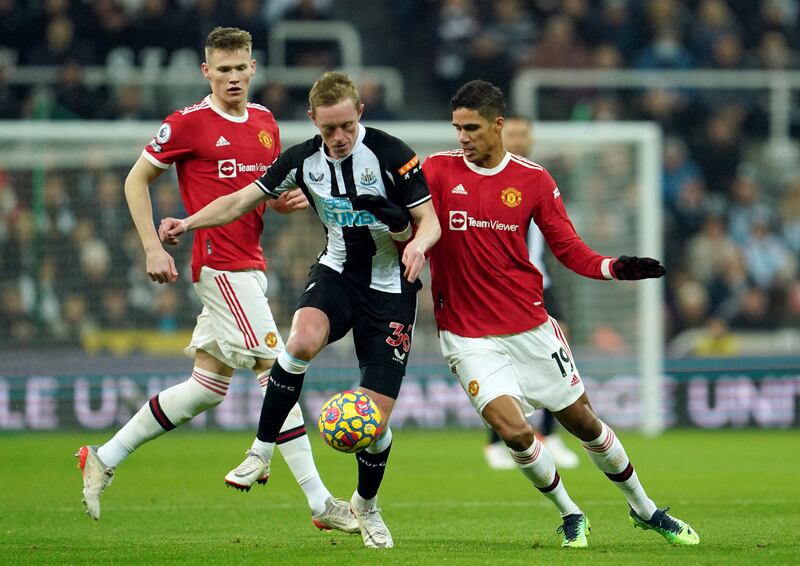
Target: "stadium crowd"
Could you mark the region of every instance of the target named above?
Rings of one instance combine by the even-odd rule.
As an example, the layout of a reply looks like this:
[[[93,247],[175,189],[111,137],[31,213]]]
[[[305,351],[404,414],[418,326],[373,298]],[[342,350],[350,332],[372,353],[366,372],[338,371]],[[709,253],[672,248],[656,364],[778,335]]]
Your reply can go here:
[[[643,89],[586,89],[546,90],[540,95],[539,120],[655,120],[665,131],[663,183],[668,337],[693,328],[705,328],[710,338],[695,354],[735,353],[733,344],[719,339],[732,330],[771,330],[800,324],[800,282],[796,281],[800,252],[800,172],[788,165],[776,169],[763,150],[769,119],[766,92],[738,90],[697,90],[667,87]],[[395,39],[428,56],[428,69],[409,56],[404,75],[433,85],[426,111],[441,119],[447,116],[446,102],[455,85],[480,77],[508,89],[515,73],[531,69],[724,69],[797,70],[800,57],[800,6],[791,0],[483,0],[399,0],[373,8],[400,23]],[[152,287],[142,276],[142,255],[122,193],[124,170],[101,169],[75,172],[49,171],[36,181],[32,172],[0,171],[0,331],[4,346],[77,342],[90,329],[157,328],[167,331],[191,326],[197,308],[186,276],[175,286]],[[252,31],[258,51],[266,53],[270,26],[283,19],[313,20],[346,17],[346,3],[329,0],[93,0],[43,0],[36,2],[1,0],[0,15],[0,120],[61,119],[158,120],[172,109],[167,98],[154,97],[136,83],[114,88],[89,86],[83,79],[85,66],[104,65],[116,46],[124,46],[138,57],[156,42],[168,57],[186,47],[199,53],[207,32],[215,25],[238,26]],[[266,224],[265,251],[272,262],[276,317],[295,303],[312,257],[305,224],[290,216]],[[254,100],[271,108],[279,121],[302,117],[306,93],[272,81],[254,92]],[[289,65],[325,67],[338,64],[335,46],[299,45],[289,55]],[[366,119],[432,117],[411,105],[399,114],[385,109],[379,87],[365,83]],[[165,178],[153,195],[157,217],[182,215],[175,179]],[[55,66],[59,71],[53,84],[21,84],[10,80],[15,67]],[[188,248],[179,249],[177,261],[188,265]],[[800,116],[793,115],[793,135],[800,133]],[[42,186],[40,203],[33,200],[35,182]],[[371,52],[370,58],[379,64],[394,64]]]

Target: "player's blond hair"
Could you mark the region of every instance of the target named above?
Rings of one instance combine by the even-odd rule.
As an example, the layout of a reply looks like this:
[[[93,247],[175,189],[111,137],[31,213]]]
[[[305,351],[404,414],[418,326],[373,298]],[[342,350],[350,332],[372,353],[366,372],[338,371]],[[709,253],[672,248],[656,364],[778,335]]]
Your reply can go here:
[[[351,77],[345,73],[337,71],[330,71],[323,74],[315,83],[312,87],[309,93],[309,107],[312,116],[315,116],[316,109],[321,106],[331,106],[336,104],[343,99],[348,98],[352,99],[357,109],[361,104],[359,92]]]
[[[216,27],[208,34],[205,46],[205,55],[207,60],[210,53],[215,50],[228,51],[234,51],[245,50],[250,54],[252,51],[252,37],[250,33],[242,29],[230,27]]]

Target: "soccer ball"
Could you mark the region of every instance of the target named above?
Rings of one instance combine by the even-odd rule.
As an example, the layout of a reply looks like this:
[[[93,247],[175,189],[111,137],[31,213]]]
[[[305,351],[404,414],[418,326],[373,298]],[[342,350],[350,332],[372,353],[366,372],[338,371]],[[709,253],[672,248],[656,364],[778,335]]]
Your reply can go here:
[[[318,425],[322,437],[328,445],[340,452],[355,453],[367,448],[381,433],[381,414],[376,404],[369,396],[362,392],[353,390],[348,390],[336,394],[325,403],[321,410]]]

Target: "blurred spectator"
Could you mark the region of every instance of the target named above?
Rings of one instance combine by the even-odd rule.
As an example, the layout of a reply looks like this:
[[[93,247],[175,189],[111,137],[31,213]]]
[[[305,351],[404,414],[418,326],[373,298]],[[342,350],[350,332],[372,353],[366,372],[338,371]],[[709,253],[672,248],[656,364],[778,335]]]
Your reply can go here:
[[[585,68],[589,67],[591,59],[587,50],[581,42],[580,38],[576,37],[574,23],[567,16],[555,16],[546,22],[540,37],[531,50],[529,57],[525,62],[525,66],[536,68]]]
[[[473,0],[443,0],[438,17],[438,23],[436,29],[436,54],[433,63],[435,74],[443,91],[449,95],[457,83],[461,82],[461,78],[465,72],[468,54],[468,46],[472,39],[479,34],[481,27],[478,17],[478,10]]]
[[[2,283],[0,287],[0,339],[4,344],[23,345],[32,345],[37,339],[37,328],[31,317],[31,313],[26,311],[21,291],[15,283]]]
[[[84,82],[84,70],[78,59],[70,59],[63,64],[59,70],[58,77],[54,92],[54,106],[50,110],[48,118],[53,119],[90,119],[95,117],[102,106],[99,95]]]
[[[739,37],[741,32],[740,27],[726,1],[722,0],[702,0],[697,7],[697,16],[692,26],[691,36],[691,50],[701,60],[706,60],[720,38],[733,35]]]
[[[779,322],[782,327],[795,329],[800,328],[800,282],[794,281],[787,289],[784,295],[782,303],[779,309]]]
[[[30,65],[53,66],[64,64],[71,60],[80,61],[85,65],[95,64],[96,60],[92,45],[84,39],[75,37],[75,24],[69,16],[61,15],[50,20],[47,24],[45,34],[45,42],[36,46],[32,49],[25,62]]]
[[[727,195],[738,168],[743,158],[743,148],[739,130],[740,122],[737,117],[723,110],[715,112],[706,120],[701,132],[691,141],[692,153],[700,168],[709,190],[713,193]]]
[[[22,104],[27,94],[27,88],[23,86],[11,84],[9,80],[11,72],[13,71],[9,53],[4,52],[0,52],[0,120],[19,119],[21,116]]]
[[[673,329],[675,333],[690,328],[698,328],[703,325],[710,310],[710,304],[708,291],[704,286],[693,280],[685,280],[679,284],[675,290],[675,305],[676,309],[675,316],[676,317]]]
[[[465,72],[462,76],[463,80],[481,79],[490,81],[506,93],[509,89],[511,77],[513,73],[513,68],[508,55],[494,37],[484,33],[474,39],[469,46]]]
[[[152,105],[144,102],[142,89],[140,85],[136,84],[126,84],[117,88],[114,96],[110,97],[103,109],[99,113],[98,118],[104,119],[142,121],[153,120],[157,120],[159,117]]]
[[[645,32],[635,19],[630,4],[625,0],[602,0],[592,21],[593,27],[587,34],[592,40],[592,44],[605,44],[612,45],[620,52],[623,62],[629,62],[645,43]]]
[[[113,48],[128,45],[130,41],[130,24],[127,13],[119,0],[93,0],[90,4],[90,13],[84,22],[83,31],[84,36],[92,39],[98,63],[104,63],[108,54]]]
[[[253,50],[259,50],[266,52],[268,45],[268,27],[262,15],[262,0],[233,0],[232,5],[232,10],[226,9],[221,12],[217,24],[229,27],[235,27],[248,30],[251,34],[253,39]]]
[[[742,261],[740,250],[728,236],[723,218],[710,213],[705,219],[700,232],[689,239],[686,249],[686,267],[693,278],[704,285],[709,286],[714,282],[723,278],[730,264]]]
[[[756,52],[757,60],[759,66],[764,69],[771,70],[779,70],[796,69],[798,66],[798,56],[796,52],[792,50],[790,45],[786,37],[782,32],[774,31],[770,31],[763,34],[760,39]]]
[[[768,207],[761,199],[761,187],[751,172],[741,172],[736,177],[731,187],[730,194],[730,205],[728,214],[729,232],[735,243],[740,246],[744,246],[750,238],[754,224],[757,218],[767,221],[771,213]]]
[[[385,93],[383,85],[373,78],[368,75],[361,76],[361,78],[358,88],[361,100],[364,105],[364,112],[363,119],[368,121],[389,120],[397,120],[397,114],[388,108],[385,97]]]
[[[670,69],[677,70],[694,68],[695,60],[691,53],[682,43],[682,39],[679,29],[671,25],[665,25],[658,29],[651,42],[634,58],[633,65],[638,69]]]
[[[747,266],[748,272],[755,285],[766,291],[782,287],[788,283],[795,277],[797,270],[797,263],[787,246],[771,229],[770,214],[758,214],[752,218],[750,237],[744,247],[744,255]]]
[[[97,326],[95,320],[88,310],[88,303],[84,294],[77,291],[71,291],[64,296],[61,302],[61,318],[53,327],[52,331],[54,336],[58,341],[75,345],[79,344],[82,337],[89,332],[96,330]]]
[[[739,354],[741,350],[741,345],[739,340],[730,330],[727,324],[723,319],[716,317],[712,317],[707,320],[702,333],[696,340],[692,350],[693,355],[701,357],[713,357],[734,356]]]
[[[796,257],[800,257],[800,176],[790,183],[786,192],[782,199],[778,208],[782,229],[782,234],[787,244]]]
[[[529,46],[533,41],[536,34],[536,25],[530,13],[526,11],[521,0],[494,0],[492,8],[493,17],[485,32],[493,41],[509,58],[511,63],[518,65],[524,62],[528,55]]]
[[[141,327],[145,319],[142,314],[130,306],[127,289],[119,283],[113,283],[102,288],[99,309],[96,313],[99,327],[105,330],[123,330]]]
[[[774,321],[769,308],[769,298],[766,292],[755,287],[750,287],[739,296],[737,305],[738,309],[736,315],[731,319],[730,324],[731,328],[735,330],[767,330],[775,327]]]
[[[42,197],[43,219],[43,230],[51,236],[57,238],[64,237],[72,232],[76,223],[76,219],[65,184],[64,178],[59,172],[53,171],[45,178]]]
[[[141,0],[140,7],[131,17],[132,24],[129,37],[129,46],[138,51],[145,47],[162,47],[169,53],[180,47],[194,45],[194,30],[188,28],[182,20],[184,16],[169,0]]]
[[[35,269],[35,252],[34,247],[36,239],[35,226],[33,216],[29,210],[21,209],[15,212],[13,216],[9,215],[7,218],[9,222],[7,229],[8,235],[0,241],[0,284],[7,282],[17,282],[23,273],[33,274]]]
[[[298,117],[297,112],[293,105],[289,91],[284,84],[277,82],[267,82],[259,91],[254,98],[254,101],[266,107],[271,111],[278,121],[294,119]]]
[[[668,205],[674,204],[684,185],[689,182],[696,182],[701,180],[699,168],[689,156],[686,144],[679,138],[673,136],[667,138],[664,143],[664,154],[662,184],[664,202]]]

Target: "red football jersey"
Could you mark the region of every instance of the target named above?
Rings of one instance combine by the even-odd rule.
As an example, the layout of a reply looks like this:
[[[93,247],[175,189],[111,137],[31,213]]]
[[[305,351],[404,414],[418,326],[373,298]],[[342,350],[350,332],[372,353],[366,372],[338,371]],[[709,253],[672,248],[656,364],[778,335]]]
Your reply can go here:
[[[208,95],[203,101],[173,113],[162,124],[152,142],[145,148],[143,155],[155,166],[165,169],[175,163],[181,194],[187,213],[193,214],[217,198],[238,190],[260,177],[280,154],[280,142],[278,126],[271,112],[263,106],[248,103],[243,117],[229,115],[213,105]],[[229,271],[253,268],[264,270],[266,266],[260,242],[265,205],[263,204],[230,224],[209,229],[198,229],[194,236],[192,259],[192,280],[197,282],[202,265],[216,269]]]
[[[543,304],[542,274],[530,263],[526,239],[531,220],[536,222],[554,254],[564,265],[582,275],[597,279],[611,279],[610,259],[595,253],[580,239],[567,215],[556,183],[544,168],[522,157],[508,153],[496,168],[484,169],[465,161],[461,149],[430,155],[423,164],[423,171],[429,184],[433,202],[442,228],[442,236],[430,253],[434,309],[438,327],[464,337],[511,334],[529,330],[547,321],[548,316]]]

